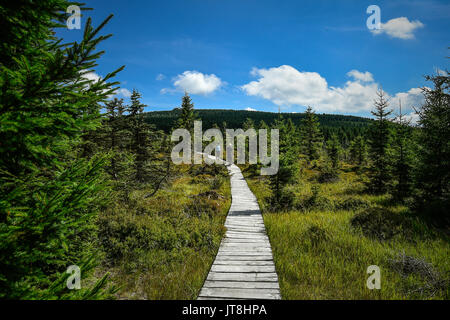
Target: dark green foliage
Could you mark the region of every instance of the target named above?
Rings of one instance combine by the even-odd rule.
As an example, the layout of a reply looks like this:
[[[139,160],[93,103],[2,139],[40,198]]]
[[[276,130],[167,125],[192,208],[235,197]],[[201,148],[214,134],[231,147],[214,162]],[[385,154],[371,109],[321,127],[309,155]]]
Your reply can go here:
[[[311,161],[319,158],[319,154],[323,141],[321,132],[319,126],[319,122],[318,118],[313,111],[311,107],[308,107],[305,114],[305,118],[301,120],[300,131],[300,140],[301,152],[306,155],[309,161]]]
[[[401,104],[400,107],[400,112],[396,120],[396,124],[394,128],[394,132],[392,144],[393,154],[393,159],[392,170],[393,176],[396,181],[392,193],[396,199],[402,200],[409,196],[412,189],[412,170],[414,161],[413,157],[413,128],[410,126],[409,121],[405,120],[404,116],[401,111]]]
[[[369,179],[370,177],[369,189],[375,193],[382,193],[387,192],[391,183],[391,167],[390,150],[392,137],[391,128],[391,123],[388,117],[392,112],[392,110],[388,110],[389,105],[387,100],[386,100],[384,91],[381,89],[377,91],[378,99],[374,103],[375,110],[371,112],[375,117],[375,122],[372,123],[369,133],[370,137],[369,144],[370,149],[371,163],[369,167]]]
[[[143,113],[145,106],[140,101],[141,95],[134,89],[131,98],[131,104],[128,108],[127,122],[131,137],[129,147],[134,156],[134,169],[133,174],[135,183],[142,184],[146,184],[152,187],[153,191],[149,196],[154,195],[161,186],[163,182],[168,176],[170,172],[170,161],[167,150],[170,146],[165,135],[161,132],[155,132],[152,127],[145,122]]]
[[[114,90],[115,83],[107,83],[120,69],[95,82],[87,80],[85,74],[92,71],[102,53],[95,51],[98,44],[111,36],[98,36],[99,31],[110,20],[110,16],[95,30],[91,25],[91,19],[86,21],[82,42],[63,45],[54,37],[53,27],[64,26],[68,16],[65,12],[70,3],[56,0],[44,1],[9,1],[0,7],[0,18],[3,37],[0,52],[0,169],[0,297],[14,299],[45,296],[75,298],[81,297],[64,288],[52,286],[69,265],[79,263],[94,250],[87,245],[92,239],[94,226],[93,219],[98,211],[105,189],[101,182],[104,158],[75,159],[75,149],[83,133],[90,131],[100,124],[100,106]]]
[[[420,191],[420,198],[418,202],[418,210],[426,209],[437,221],[444,221],[448,227],[450,220],[449,208],[450,200],[450,96],[449,91],[450,77],[447,73],[446,75],[427,76],[427,80],[432,81],[434,86],[432,89],[424,88],[425,104],[418,110],[419,118],[419,131],[417,156],[419,157],[419,163],[417,173],[417,186]]]
[[[305,238],[310,240],[313,247],[317,246],[321,243],[327,241],[329,241],[331,237],[330,236],[327,231],[319,226],[315,225],[313,225],[309,227],[305,233]]]
[[[274,128],[279,130],[279,168],[276,174],[269,176],[269,184],[272,194],[268,200],[269,206],[272,210],[283,209],[291,208],[293,201],[293,194],[286,189],[287,184],[292,180],[295,172],[295,148],[291,147],[295,137],[296,131],[292,121],[286,121],[280,116],[278,120],[274,123]]]
[[[193,104],[191,99],[187,92],[185,92],[185,94],[182,98],[182,103],[181,105],[179,118],[176,125],[177,128],[182,128],[186,129],[191,132],[193,131],[194,125],[194,120],[196,120],[196,115],[194,111],[194,104]]]
[[[402,232],[408,225],[407,221],[399,214],[393,212],[386,208],[376,207],[371,207],[360,212],[351,219],[351,225],[356,228],[360,228],[364,235],[368,236],[368,237],[380,240],[387,240]]]
[[[361,168],[365,166],[367,161],[367,145],[365,139],[360,135],[359,134],[350,144],[350,158],[352,162],[358,166],[358,168]]]
[[[331,163],[332,169],[336,171],[340,168],[340,159],[342,151],[342,148],[338,139],[337,135],[332,135],[331,139],[328,141],[326,147],[328,156]]]
[[[278,117],[278,113],[254,111],[213,109],[198,109],[195,111],[202,120],[203,128],[212,128],[215,123],[219,123],[222,131],[226,128],[232,129],[243,128],[247,118],[251,119],[257,124],[259,129],[271,127]],[[324,114],[316,114],[325,139],[329,139],[333,133],[337,134],[341,142],[345,147],[344,139],[352,140],[359,135],[364,135],[372,120],[370,119],[353,116]],[[145,114],[146,121],[150,124],[154,125],[158,130],[162,130],[167,133],[171,132],[173,125],[181,115],[181,111],[179,107],[169,111],[159,111],[149,112]],[[304,113],[281,113],[286,120],[291,119],[296,127],[300,126],[301,122],[306,116]],[[346,138],[341,136],[345,134]]]

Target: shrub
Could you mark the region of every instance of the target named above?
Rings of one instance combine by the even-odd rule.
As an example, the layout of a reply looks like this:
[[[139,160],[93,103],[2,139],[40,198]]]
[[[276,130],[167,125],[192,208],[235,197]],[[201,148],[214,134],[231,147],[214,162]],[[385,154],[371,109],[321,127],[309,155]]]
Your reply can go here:
[[[405,221],[402,216],[384,208],[378,207],[372,207],[358,213],[351,220],[351,225],[356,228],[360,228],[365,235],[371,238],[382,240],[387,240],[402,232],[402,231],[405,226]]]
[[[217,201],[210,199],[206,197],[197,196],[186,205],[184,211],[189,217],[198,217],[207,216],[211,217],[219,213],[220,209],[219,203]]]
[[[330,236],[326,230],[316,225],[313,225],[309,227],[305,233],[305,238],[310,239],[311,242],[314,247],[321,243],[322,242],[330,240]]]
[[[335,204],[335,208],[339,210],[356,210],[370,207],[370,203],[368,201],[358,198],[349,198],[344,200],[338,201]]]
[[[296,208],[302,211],[310,210],[314,209],[319,210],[332,210],[334,209],[334,205],[333,201],[324,196],[320,195],[320,186],[316,185],[312,187],[312,195],[309,197],[305,199],[297,201],[295,205]]]

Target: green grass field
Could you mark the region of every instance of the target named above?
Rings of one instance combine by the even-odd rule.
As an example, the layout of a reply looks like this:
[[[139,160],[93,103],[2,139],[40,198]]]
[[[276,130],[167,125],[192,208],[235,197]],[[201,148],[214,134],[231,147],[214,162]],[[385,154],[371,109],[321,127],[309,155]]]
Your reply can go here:
[[[388,196],[375,196],[364,193],[360,177],[347,168],[346,172],[341,173],[339,182],[319,184],[316,180],[318,172],[311,170],[304,170],[288,188],[295,193],[294,209],[287,212],[271,212],[266,209],[265,199],[270,193],[266,179],[259,176],[251,177],[244,171],[250,188],[256,195],[263,211],[264,220],[272,247],[283,299],[449,299],[450,254],[449,237],[442,232],[429,227],[418,219],[410,216],[406,207],[392,204]],[[377,220],[370,224],[370,218],[360,227],[351,225],[352,218],[370,208],[381,208],[392,215],[391,221]],[[371,265],[378,265],[381,271],[381,290],[369,290],[365,284],[369,276],[366,269]]]

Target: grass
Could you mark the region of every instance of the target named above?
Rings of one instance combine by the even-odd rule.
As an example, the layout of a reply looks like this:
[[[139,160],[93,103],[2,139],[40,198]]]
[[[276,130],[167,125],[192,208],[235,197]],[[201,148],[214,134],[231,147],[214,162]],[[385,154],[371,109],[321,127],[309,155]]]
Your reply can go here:
[[[448,236],[437,230],[432,229],[418,219],[412,217],[405,206],[393,204],[388,195],[375,196],[364,193],[362,178],[349,170],[340,174],[340,180],[333,183],[319,184],[317,180],[318,172],[311,170],[302,170],[302,174],[288,188],[295,193],[294,209],[286,212],[267,212],[265,199],[270,193],[264,177],[246,177],[250,188],[256,195],[263,211],[264,220],[273,251],[276,268],[279,277],[282,299],[449,299],[450,249]],[[357,215],[368,210],[367,206],[388,212],[402,222],[397,231],[385,239],[375,238],[368,233],[366,226],[360,227],[351,224],[352,219]],[[439,282],[432,281],[419,269],[406,272],[399,272],[398,259],[399,254],[408,257],[413,261],[424,261],[413,265],[426,265],[433,269],[438,276]],[[370,265],[378,265],[381,271],[381,290],[370,290],[365,286],[369,275],[365,272]],[[369,228],[379,228],[378,222]]]
[[[131,192],[129,203],[114,202],[102,215],[99,220],[100,239],[105,253],[104,264],[101,271],[110,271],[112,278],[112,282],[121,288],[116,296],[120,299],[196,299],[215,257],[225,230],[223,226],[225,218],[231,203],[230,186],[226,170],[222,167],[219,175],[204,173],[198,174],[195,168],[180,167],[176,177],[153,197],[145,199],[145,190]]]

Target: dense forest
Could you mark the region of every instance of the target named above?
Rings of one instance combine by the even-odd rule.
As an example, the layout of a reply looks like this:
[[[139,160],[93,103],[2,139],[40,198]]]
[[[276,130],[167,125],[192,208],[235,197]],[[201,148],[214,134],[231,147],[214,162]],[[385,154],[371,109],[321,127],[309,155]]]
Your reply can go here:
[[[260,164],[240,166],[261,207],[272,245],[283,299],[449,299],[450,157],[450,77],[448,73],[427,76],[428,87],[423,88],[425,103],[416,107],[419,121],[413,126],[399,110],[392,111],[385,92],[379,88],[377,100],[373,101],[372,120],[351,116],[315,114],[313,105],[301,114],[274,113],[224,110],[195,110],[193,98],[186,92],[176,110],[145,113],[141,94],[134,89],[129,103],[113,97],[120,84],[112,80],[125,67],[119,67],[97,81],[86,79],[103,53],[97,48],[112,35],[101,35],[103,28],[113,16],[108,17],[96,28],[88,19],[81,42],[64,43],[55,36],[54,29],[65,25],[69,2],[63,0],[21,1],[22,11],[12,2],[1,5],[0,16],[3,38],[0,55],[0,299],[196,299],[226,230],[223,224],[231,202],[230,185],[225,167],[217,165],[174,165],[169,157],[172,149],[171,132],[177,128],[192,129],[194,120],[203,120],[203,128],[279,129],[280,167],[276,175],[259,176]],[[385,290],[368,292],[361,283],[366,267],[371,264],[383,266],[387,278]],[[74,264],[82,270],[81,289],[72,291],[67,285],[71,275],[65,271]]]
[[[239,110],[205,109],[197,109],[196,112],[198,116],[202,121],[204,127],[207,128],[217,127],[234,129],[235,128],[243,128],[246,119],[251,119],[254,123],[258,125],[262,122],[272,127],[278,116],[277,113],[254,111]],[[372,119],[343,115],[319,114],[317,116],[325,138],[331,137],[334,132],[341,138],[343,143],[353,140],[357,136],[365,133]],[[145,114],[145,118],[146,122],[153,125],[158,129],[169,133],[174,124],[180,116],[182,110],[178,107],[170,111],[159,111],[149,112]],[[282,113],[283,118],[292,120],[295,125],[299,125],[305,116],[303,113]]]

